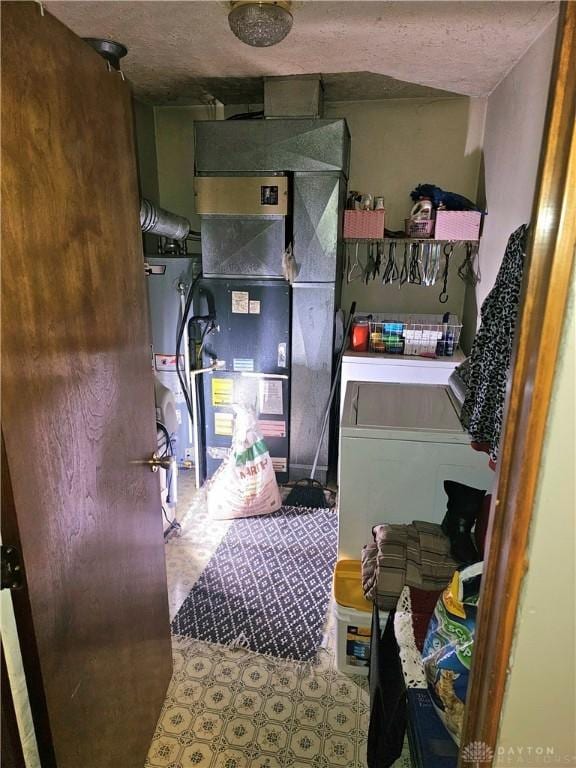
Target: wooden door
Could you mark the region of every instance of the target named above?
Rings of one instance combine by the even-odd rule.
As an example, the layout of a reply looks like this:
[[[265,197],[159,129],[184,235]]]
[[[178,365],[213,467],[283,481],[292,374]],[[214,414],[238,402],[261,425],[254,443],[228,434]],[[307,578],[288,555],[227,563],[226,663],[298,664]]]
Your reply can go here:
[[[28,678],[44,764],[67,768],[142,768],[171,674],[170,636],[158,477],[145,466],[130,462],[151,457],[156,441],[153,384],[148,333],[131,104],[129,86],[91,48],[35,3],[4,2],[2,14],[2,426],[13,504],[9,502],[5,529],[20,539],[27,589],[13,595]]]

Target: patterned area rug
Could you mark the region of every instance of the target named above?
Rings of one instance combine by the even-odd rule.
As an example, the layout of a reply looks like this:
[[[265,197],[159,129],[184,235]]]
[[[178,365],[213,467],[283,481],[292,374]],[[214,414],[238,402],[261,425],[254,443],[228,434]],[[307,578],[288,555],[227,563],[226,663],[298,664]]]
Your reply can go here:
[[[283,507],[278,512],[268,515],[237,520],[233,522],[199,579],[182,605],[172,623],[172,633],[226,646],[241,646],[261,654],[299,661],[308,661],[313,659],[320,644],[329,601],[337,544],[337,517],[335,512],[327,509],[306,509]]]

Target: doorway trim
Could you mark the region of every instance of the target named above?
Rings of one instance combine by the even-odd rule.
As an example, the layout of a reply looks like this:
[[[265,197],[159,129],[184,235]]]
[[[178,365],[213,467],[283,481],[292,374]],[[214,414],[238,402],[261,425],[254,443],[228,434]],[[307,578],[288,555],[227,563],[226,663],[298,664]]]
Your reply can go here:
[[[523,579],[528,567],[528,546],[532,512],[539,479],[541,456],[574,258],[576,235],[576,141],[575,118],[576,88],[576,3],[563,2],[560,9],[545,131],[527,249],[525,274],[512,379],[507,398],[505,422],[495,494],[492,499],[488,537],[489,544],[480,602],[473,660],[462,739],[463,745],[481,742],[495,753]],[[464,768],[473,765],[460,756],[459,767]],[[492,766],[492,759],[481,764]]]

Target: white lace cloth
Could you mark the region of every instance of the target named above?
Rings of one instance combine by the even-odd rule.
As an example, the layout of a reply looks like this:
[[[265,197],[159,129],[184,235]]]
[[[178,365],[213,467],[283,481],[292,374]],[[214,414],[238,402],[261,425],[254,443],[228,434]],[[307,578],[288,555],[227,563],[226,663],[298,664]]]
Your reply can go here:
[[[420,652],[416,646],[412,621],[412,611],[409,587],[404,587],[398,600],[394,621],[394,627],[395,637],[399,647],[399,652],[406,688],[427,688],[427,682]]]

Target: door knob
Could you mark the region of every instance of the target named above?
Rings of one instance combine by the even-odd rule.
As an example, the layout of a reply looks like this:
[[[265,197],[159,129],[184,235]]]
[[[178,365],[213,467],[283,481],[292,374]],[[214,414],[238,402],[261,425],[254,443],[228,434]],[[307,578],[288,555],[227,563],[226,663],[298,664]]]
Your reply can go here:
[[[156,452],[153,453],[151,458],[143,460],[135,460],[130,462],[131,464],[148,465],[152,472],[157,472],[159,468],[162,468],[168,470],[175,465],[176,461],[174,456],[159,456]]]

